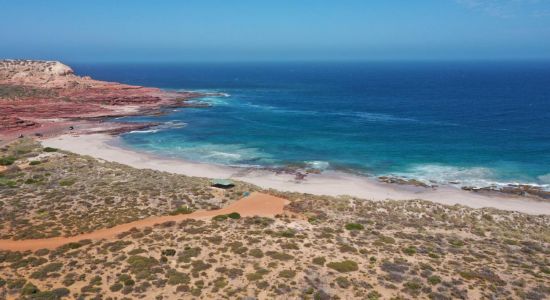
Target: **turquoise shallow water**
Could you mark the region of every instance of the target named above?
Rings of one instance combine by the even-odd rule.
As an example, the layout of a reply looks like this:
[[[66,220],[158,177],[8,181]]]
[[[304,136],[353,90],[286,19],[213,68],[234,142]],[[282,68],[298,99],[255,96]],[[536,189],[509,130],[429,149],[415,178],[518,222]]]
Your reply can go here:
[[[550,62],[443,63],[412,63],[292,63],[117,65],[76,65],[76,72],[101,79],[171,89],[187,89],[228,93],[228,97],[206,97],[196,100],[211,103],[211,108],[190,108],[170,110],[163,116],[125,118],[126,121],[152,121],[165,123],[158,128],[123,135],[123,141],[130,147],[163,155],[219,164],[264,166],[307,165],[317,168],[346,170],[374,175],[390,174],[440,182],[460,181],[464,185],[485,186],[492,183],[518,182],[550,185]]]

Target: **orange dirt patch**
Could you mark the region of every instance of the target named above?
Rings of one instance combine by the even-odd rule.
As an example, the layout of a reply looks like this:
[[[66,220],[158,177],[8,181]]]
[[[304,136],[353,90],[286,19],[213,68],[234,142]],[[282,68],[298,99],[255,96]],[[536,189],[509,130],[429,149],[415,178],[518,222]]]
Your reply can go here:
[[[284,206],[288,203],[288,200],[267,194],[255,192],[249,196],[241,199],[224,208],[218,210],[206,211],[197,211],[190,214],[170,216],[153,217],[115,226],[111,228],[102,229],[92,232],[69,237],[59,237],[42,239],[22,240],[0,240],[0,250],[19,251],[36,250],[44,248],[53,249],[72,242],[76,242],[87,239],[95,240],[115,238],[119,234],[127,231],[133,228],[140,228],[149,227],[169,221],[181,221],[187,219],[201,219],[210,218],[222,214],[228,214],[233,212],[237,212],[243,217],[251,217],[255,216],[270,217],[283,213]]]

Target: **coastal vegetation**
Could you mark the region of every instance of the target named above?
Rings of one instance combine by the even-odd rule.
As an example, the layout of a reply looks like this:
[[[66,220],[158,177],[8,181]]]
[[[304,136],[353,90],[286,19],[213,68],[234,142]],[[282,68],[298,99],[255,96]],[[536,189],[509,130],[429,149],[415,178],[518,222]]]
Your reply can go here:
[[[448,206],[420,200],[375,202],[347,197],[333,197],[271,191],[263,191],[290,200],[284,214],[271,217],[243,217],[236,213],[219,215],[211,219],[168,222],[151,227],[130,230],[113,239],[80,241],[57,248],[32,251],[0,251],[0,295],[24,299],[131,299],[135,298],[168,299],[176,298],[223,299],[252,297],[260,299],[402,299],[419,298],[442,299],[544,299],[550,297],[550,217],[529,215],[492,209],[473,209],[460,206]],[[241,197],[246,192],[257,191],[257,187],[239,182],[230,190],[212,188],[209,180],[148,170],[140,170],[63,151],[47,151],[32,140],[22,139],[0,150],[1,157],[13,157],[14,161],[0,174],[0,233],[2,239],[24,239],[74,235],[153,216],[188,213],[197,210],[224,207]]]

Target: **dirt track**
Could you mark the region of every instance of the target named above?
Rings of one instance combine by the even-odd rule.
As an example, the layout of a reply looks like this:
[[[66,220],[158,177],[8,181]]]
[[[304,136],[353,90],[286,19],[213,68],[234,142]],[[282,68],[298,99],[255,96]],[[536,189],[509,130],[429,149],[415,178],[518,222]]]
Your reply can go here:
[[[187,219],[201,219],[210,218],[217,215],[237,212],[243,217],[259,216],[268,217],[283,213],[283,209],[289,200],[262,193],[256,192],[235,202],[228,206],[218,210],[206,211],[197,211],[189,214],[170,216],[153,217],[115,226],[111,228],[102,229],[89,233],[68,237],[58,237],[42,239],[22,240],[0,240],[0,250],[21,251],[32,250],[32,251],[44,248],[53,249],[69,243],[87,239],[95,240],[115,238],[119,234],[127,231],[133,228],[140,228],[149,227],[169,221],[181,221]]]

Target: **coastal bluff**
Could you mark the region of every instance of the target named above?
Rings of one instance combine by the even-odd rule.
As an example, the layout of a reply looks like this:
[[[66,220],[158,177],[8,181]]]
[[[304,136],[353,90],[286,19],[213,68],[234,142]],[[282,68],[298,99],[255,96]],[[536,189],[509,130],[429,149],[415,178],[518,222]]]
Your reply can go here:
[[[0,60],[0,139],[9,139],[22,134],[45,135],[59,134],[60,128],[89,127],[107,126],[111,131],[120,132],[122,127],[130,130],[136,126],[144,126],[144,124],[116,124],[112,122],[104,122],[103,118],[143,114],[160,113],[161,107],[177,107],[186,106],[185,100],[199,96],[196,92],[170,92],[155,88],[130,85],[93,79],[89,76],[78,76],[71,67],[57,61],[13,60]]]
[[[83,78],[75,75],[73,70],[68,66],[58,61],[45,61],[23,60],[0,60],[0,80],[4,83],[37,85],[38,84],[54,84],[67,83],[70,81],[77,81]]]

